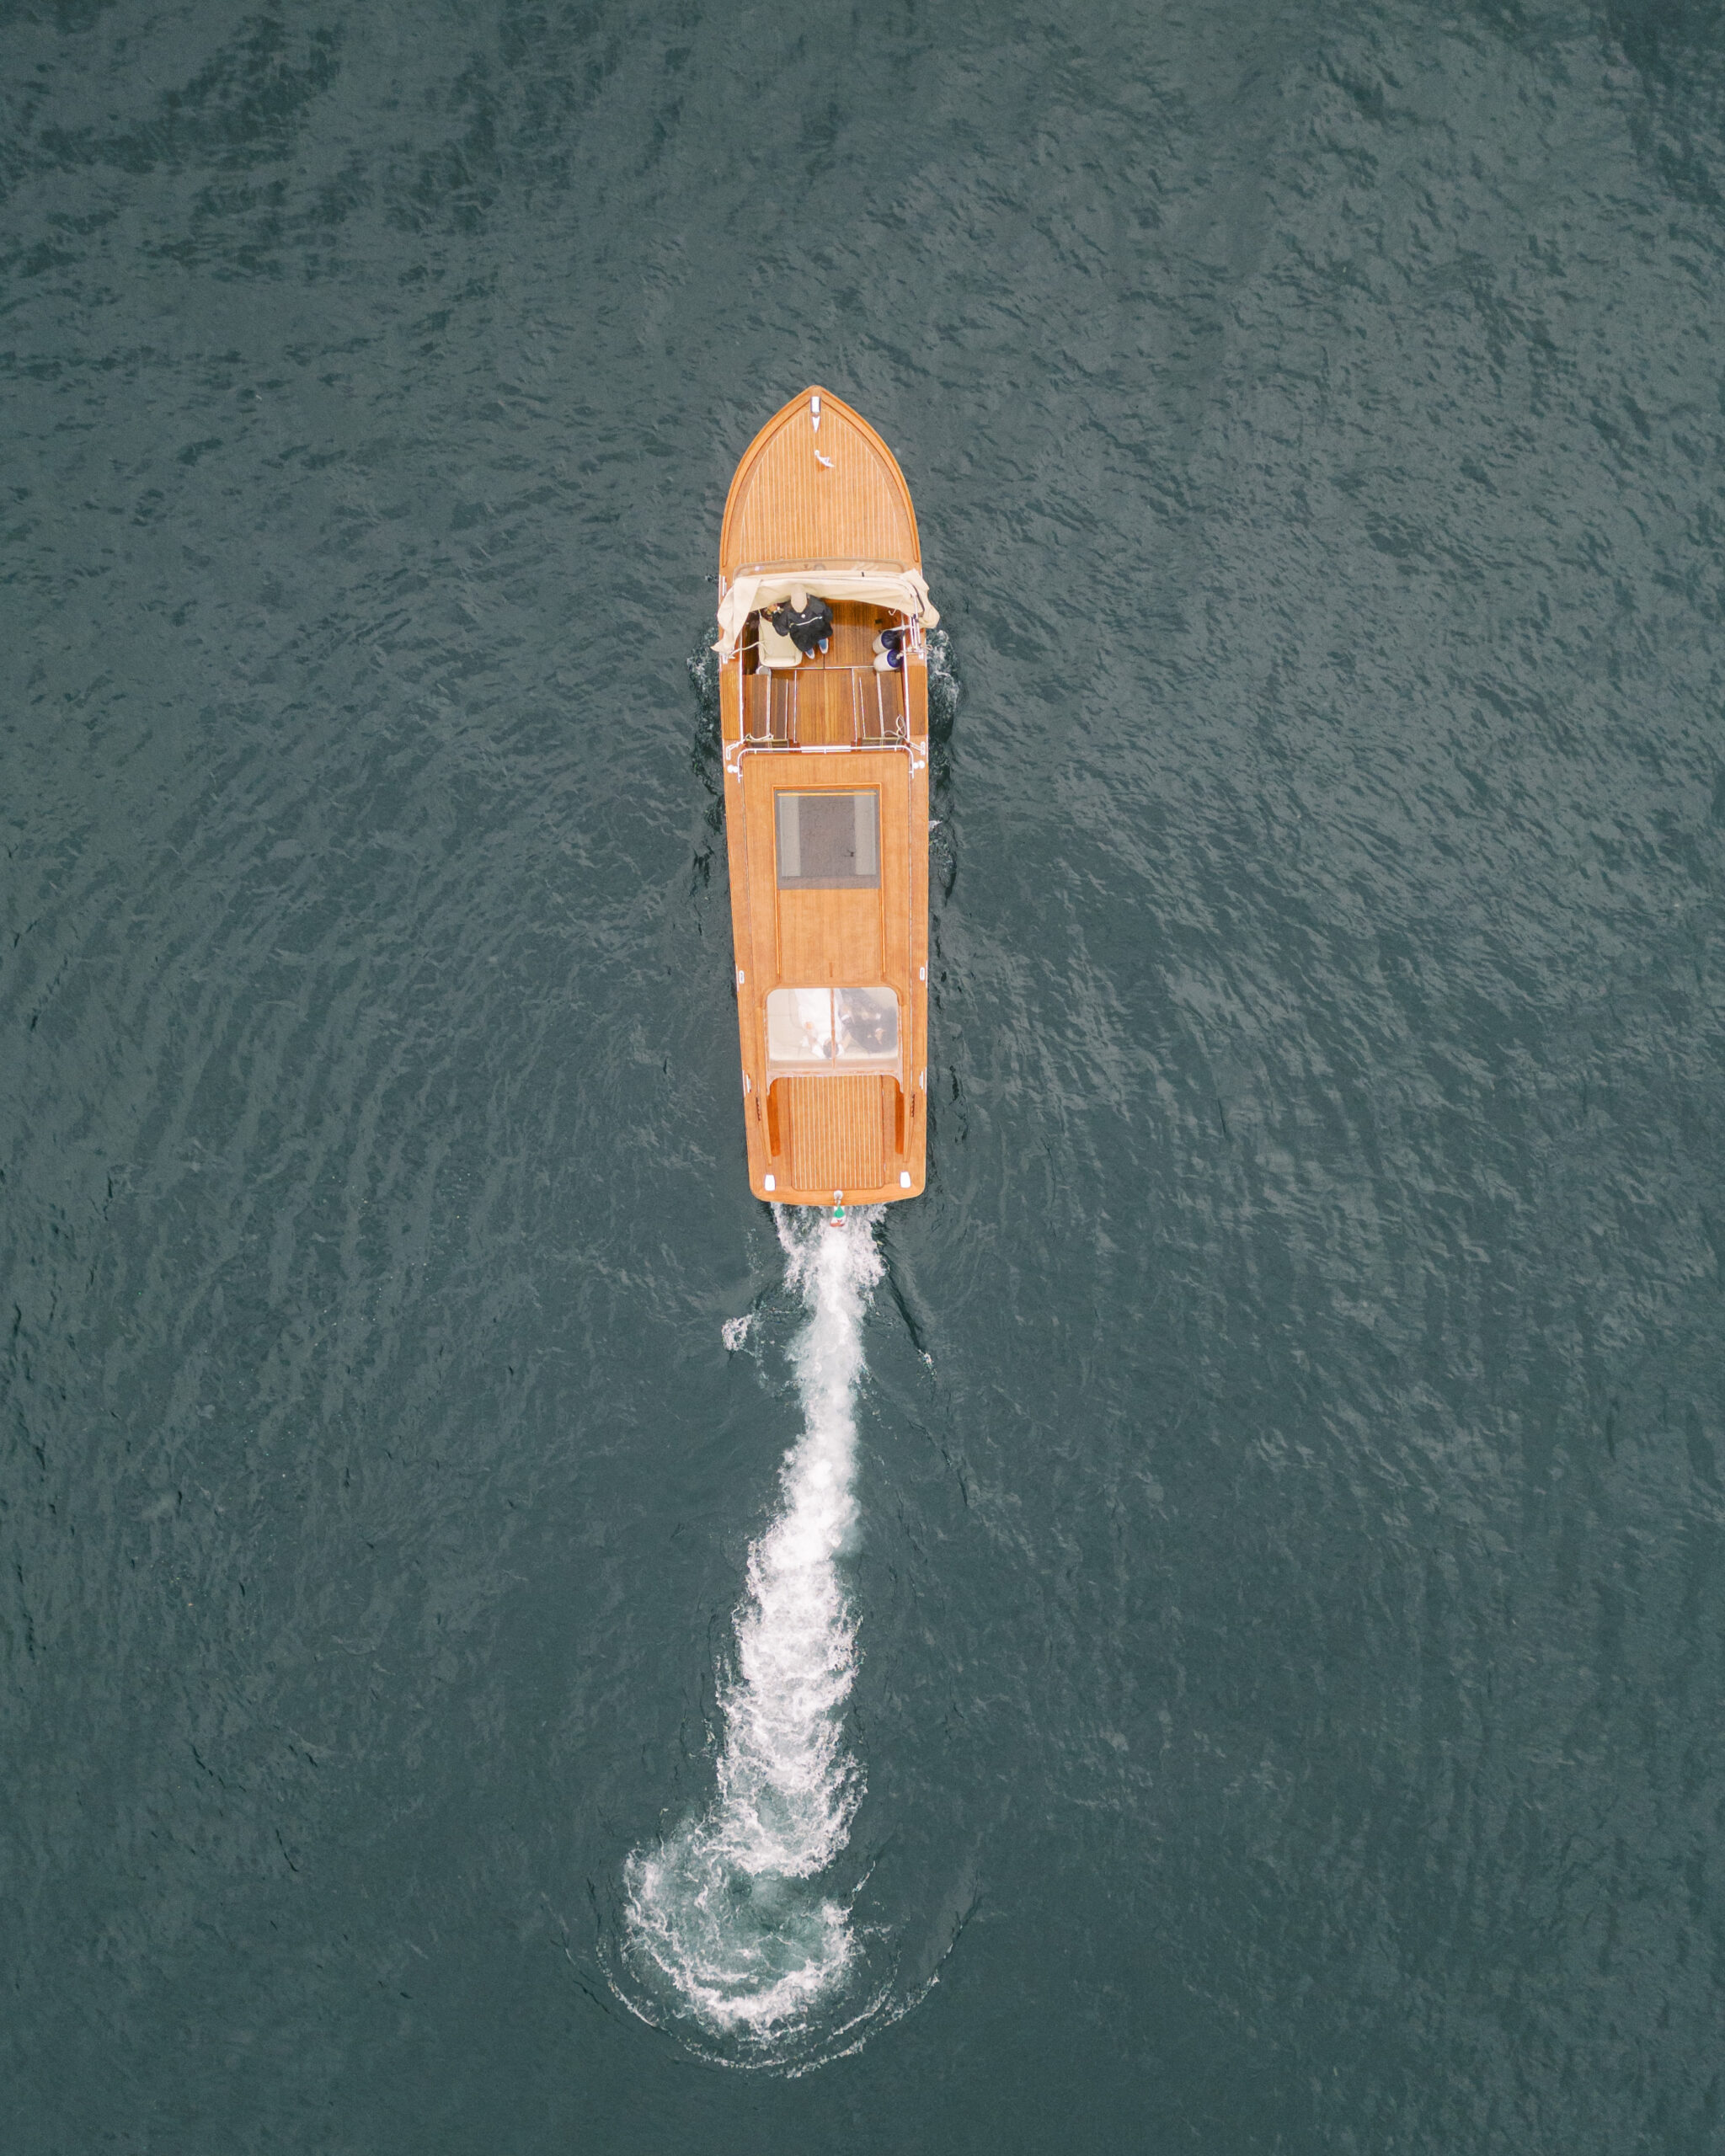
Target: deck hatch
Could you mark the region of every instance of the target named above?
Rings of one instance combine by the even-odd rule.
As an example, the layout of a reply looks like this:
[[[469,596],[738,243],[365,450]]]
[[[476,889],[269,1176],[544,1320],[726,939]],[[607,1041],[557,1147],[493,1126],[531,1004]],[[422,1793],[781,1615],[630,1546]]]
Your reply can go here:
[[[780,1081],[775,1089],[785,1093],[785,1119],[790,1188],[825,1195],[837,1188],[853,1193],[878,1190],[886,1181],[886,1123],[883,1089],[891,1087],[892,1081],[870,1074],[825,1078],[792,1077]]]
[[[879,888],[879,798],[878,790],[775,792],[777,887],[782,889],[859,889]]]

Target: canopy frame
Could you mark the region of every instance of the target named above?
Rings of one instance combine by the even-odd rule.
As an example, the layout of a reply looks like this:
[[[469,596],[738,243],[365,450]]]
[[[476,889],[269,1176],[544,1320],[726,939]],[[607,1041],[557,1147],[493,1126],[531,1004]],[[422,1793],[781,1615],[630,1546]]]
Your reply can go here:
[[[712,648],[724,663],[734,656],[750,614],[778,604],[798,590],[835,603],[863,603],[889,608],[917,620],[925,630],[937,627],[940,619],[919,569],[899,564],[866,563],[761,564],[740,573],[722,594],[716,616],[721,634]]]

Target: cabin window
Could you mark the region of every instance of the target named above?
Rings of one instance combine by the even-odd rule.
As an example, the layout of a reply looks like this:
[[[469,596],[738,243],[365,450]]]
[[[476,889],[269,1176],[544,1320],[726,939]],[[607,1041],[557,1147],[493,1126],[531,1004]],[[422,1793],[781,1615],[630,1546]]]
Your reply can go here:
[[[781,988],[770,991],[766,999],[767,1059],[774,1068],[816,1070],[830,1065],[846,1070],[896,1067],[899,1048],[899,1007],[897,995],[889,987],[873,986],[831,989]]]
[[[834,1057],[832,997],[830,990],[780,988],[770,991],[767,997],[767,1050],[769,1063],[789,1065],[830,1062]]]
[[[841,1064],[895,1062],[898,1050],[898,1000],[893,990],[884,987],[839,988],[834,990],[835,1027],[838,1059]]]
[[[778,887],[782,889],[848,889],[879,888],[879,792],[873,790],[853,792],[777,792],[776,798]]]

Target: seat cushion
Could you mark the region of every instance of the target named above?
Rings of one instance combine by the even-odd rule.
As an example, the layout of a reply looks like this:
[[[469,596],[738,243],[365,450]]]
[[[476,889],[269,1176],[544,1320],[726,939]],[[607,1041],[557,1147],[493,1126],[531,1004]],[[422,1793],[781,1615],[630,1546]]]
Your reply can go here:
[[[779,634],[763,614],[758,623],[758,645],[759,664],[765,668],[792,667],[800,663],[801,654],[790,638]]]

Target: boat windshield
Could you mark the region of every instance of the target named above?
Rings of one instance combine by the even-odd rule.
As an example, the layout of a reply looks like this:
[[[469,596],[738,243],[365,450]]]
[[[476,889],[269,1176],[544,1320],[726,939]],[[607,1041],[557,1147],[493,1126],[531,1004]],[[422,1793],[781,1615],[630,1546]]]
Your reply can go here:
[[[808,1070],[834,1066],[846,1070],[894,1067],[899,1051],[899,1006],[895,992],[882,985],[830,989],[779,988],[769,992],[766,1001],[768,1063],[773,1068]]]

